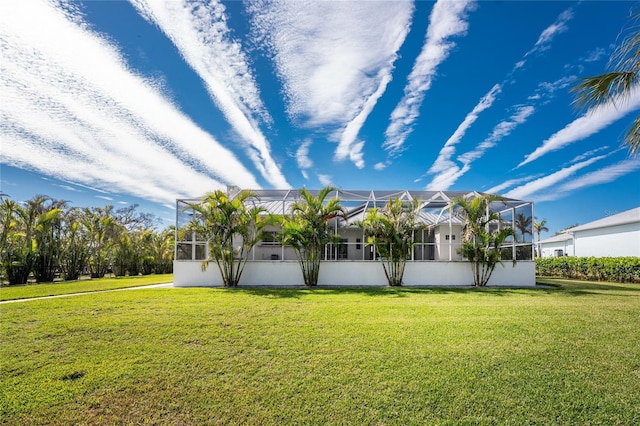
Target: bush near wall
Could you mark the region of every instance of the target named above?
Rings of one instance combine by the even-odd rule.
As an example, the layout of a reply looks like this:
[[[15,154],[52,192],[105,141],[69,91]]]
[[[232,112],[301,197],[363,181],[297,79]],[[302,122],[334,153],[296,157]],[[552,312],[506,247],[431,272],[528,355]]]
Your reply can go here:
[[[536,276],[567,278],[570,279],[581,279],[599,281],[625,282],[640,283],[640,257],[560,257],[556,258],[540,258],[536,259]]]

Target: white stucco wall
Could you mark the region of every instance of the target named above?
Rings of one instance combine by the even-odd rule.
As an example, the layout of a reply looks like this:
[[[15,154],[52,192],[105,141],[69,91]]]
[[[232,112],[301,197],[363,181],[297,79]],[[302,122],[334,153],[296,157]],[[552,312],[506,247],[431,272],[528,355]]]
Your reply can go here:
[[[448,223],[437,227],[434,235],[436,247],[435,252],[435,260],[460,260],[463,258],[457,252],[461,245],[461,239],[462,227],[459,225],[452,225],[450,229]],[[447,235],[453,236],[453,239],[446,240]]]
[[[640,222],[621,225],[575,232],[575,256],[586,257],[592,256],[599,257],[640,256]]]
[[[545,258],[556,257],[555,252],[558,249],[563,251],[563,255],[573,255],[573,240],[569,239],[570,240],[551,242],[541,243],[541,257]]]
[[[467,286],[472,284],[471,268],[467,262],[407,262],[405,271],[403,285],[408,286]],[[384,286],[388,285],[380,262],[366,261],[340,261],[338,262],[322,262],[320,270],[319,285],[344,286]],[[299,286],[304,284],[298,261],[256,261],[247,263],[239,285],[255,286]],[[223,285],[216,264],[210,264],[206,272],[201,272],[201,262],[185,261],[174,261],[174,287],[190,287],[195,286],[218,287]],[[535,286],[535,261],[520,261],[514,266],[510,261],[505,261],[504,266],[498,265],[494,271],[489,286]]]

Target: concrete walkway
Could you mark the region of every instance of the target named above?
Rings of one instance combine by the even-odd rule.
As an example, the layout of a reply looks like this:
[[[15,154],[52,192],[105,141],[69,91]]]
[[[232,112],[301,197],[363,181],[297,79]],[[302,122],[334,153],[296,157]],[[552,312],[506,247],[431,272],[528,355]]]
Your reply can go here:
[[[37,300],[49,299],[67,297],[77,296],[91,294],[96,294],[100,293],[121,291],[134,290],[146,289],[155,288],[173,288],[173,283],[162,283],[164,284],[159,284],[143,286],[114,289],[83,292],[73,293],[57,295],[36,297],[31,298],[19,299],[0,301],[0,304],[15,303],[25,302]]]

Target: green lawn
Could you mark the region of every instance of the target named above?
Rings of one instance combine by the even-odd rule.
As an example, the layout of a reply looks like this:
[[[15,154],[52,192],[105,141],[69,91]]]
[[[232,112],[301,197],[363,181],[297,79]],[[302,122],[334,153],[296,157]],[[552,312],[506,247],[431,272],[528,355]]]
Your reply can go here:
[[[19,425],[64,424],[162,424],[178,425],[227,424],[271,425],[292,424],[456,425],[463,424],[640,424],[640,286],[544,280],[555,287],[528,289],[424,289],[390,288],[289,290],[283,289],[145,289],[133,292],[113,292],[1,305],[0,354],[0,422]]]
[[[143,276],[107,278],[50,283],[34,284],[14,286],[6,286],[0,287],[0,301],[69,294],[83,292],[89,292],[109,290],[141,286],[164,283],[169,283],[173,281],[173,274],[160,274]]]

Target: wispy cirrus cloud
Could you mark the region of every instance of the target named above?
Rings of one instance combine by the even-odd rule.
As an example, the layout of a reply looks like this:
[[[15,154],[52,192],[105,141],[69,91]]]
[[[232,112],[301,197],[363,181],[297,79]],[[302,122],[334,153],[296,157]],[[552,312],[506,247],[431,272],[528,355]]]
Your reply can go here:
[[[383,170],[389,165],[388,162],[379,162],[374,165],[374,169],[378,171],[382,171]]]
[[[523,178],[511,179],[507,180],[482,192],[493,194],[501,194],[505,189],[513,187],[533,180],[539,176],[528,176]]]
[[[268,122],[272,120],[262,101],[247,58],[240,42],[233,40],[231,33],[226,21],[225,7],[220,1],[152,0],[129,0],[145,18],[159,27],[175,45],[185,60],[202,79],[209,94],[245,144],[247,154],[265,179],[275,187],[284,188],[291,187],[272,157],[270,145],[260,130],[255,117],[259,117]]]
[[[465,153],[457,157],[458,164],[450,160],[448,162],[448,167],[442,169],[425,188],[428,190],[447,190],[463,175],[470,170],[472,163],[483,156],[486,151],[495,146],[502,139],[507,136],[519,125],[523,123],[535,112],[535,108],[530,105],[516,107],[515,113],[508,119],[502,121],[497,124],[490,135],[472,150]]]
[[[307,139],[302,142],[296,151],[295,157],[298,166],[304,178],[308,180],[308,175],[307,170],[313,166],[313,161],[309,157],[309,149],[312,143],[312,139]]]
[[[326,187],[327,186],[335,186],[330,175],[324,174],[318,174],[317,177],[322,186]]]
[[[500,140],[509,135],[518,126],[526,122],[529,117],[535,112],[535,107],[531,105],[523,105],[516,107],[515,113],[509,118],[498,123],[494,128],[491,134],[473,150],[462,155],[458,158],[465,163],[469,163],[474,161],[481,157],[487,150],[495,146]]]
[[[602,48],[597,48],[592,51],[588,53],[588,55],[584,58],[584,62],[595,62],[600,60],[605,57],[607,53],[606,49]]]
[[[535,53],[547,50],[549,49],[551,43],[556,36],[567,31],[568,29],[568,22],[574,17],[573,8],[569,8],[561,13],[553,24],[546,28],[540,35],[534,46],[525,56],[528,56]]]
[[[564,180],[578,172],[580,170],[594,163],[607,157],[607,155],[601,155],[569,166],[543,177],[534,180],[513,189],[504,194],[505,197],[519,199],[530,199],[539,192],[548,188]]]
[[[525,65],[529,56],[549,50],[553,40],[556,36],[569,30],[568,23],[574,16],[573,7],[570,7],[562,12],[560,14],[552,24],[547,27],[542,31],[533,47],[523,55],[523,59],[516,63],[513,68],[512,73],[521,68]]]
[[[362,152],[364,142],[356,138],[364,122],[389,83],[397,53],[408,32],[414,7],[413,3],[404,1],[362,2],[288,1],[256,1],[248,7],[254,27],[254,39],[272,55],[285,93],[287,112],[291,120],[301,126],[309,128],[330,128],[329,140],[339,143],[334,155],[337,160],[349,159],[358,167],[364,167]]]
[[[539,101],[544,104],[550,102],[555,96],[558,91],[565,89],[576,82],[576,76],[572,75],[562,77],[552,82],[543,82],[539,83],[535,93],[529,96],[527,100],[535,100]]]
[[[466,132],[477,119],[481,112],[491,107],[497,96],[503,88],[499,83],[492,87],[488,93],[483,96],[472,110],[467,115],[454,132],[445,143],[437,158],[428,171],[429,174],[440,173],[455,165],[451,159],[455,152],[455,147],[464,136]]]
[[[0,133],[2,139],[2,163],[35,171],[75,184],[139,196],[150,200],[171,204],[179,197],[199,195],[210,190],[223,187],[226,183],[251,188],[259,187],[254,177],[233,154],[192,122],[150,84],[130,70],[116,49],[109,42],[88,30],[72,3],[26,0],[0,3],[0,45],[3,55],[0,83]]]
[[[531,105],[516,106],[516,113],[509,119],[504,120],[496,125],[491,135],[473,150],[462,155],[457,158],[459,164],[453,160],[456,150],[455,145],[457,145],[482,112],[490,108],[513,73],[524,65],[528,56],[537,52],[547,50],[555,35],[567,30],[566,23],[574,16],[571,8],[561,13],[554,23],[548,27],[542,32],[533,48],[524,55],[522,60],[518,61],[503,82],[494,85],[488,93],[484,95],[447,141],[427,173],[435,175],[425,189],[430,190],[445,190],[451,187],[462,176],[471,169],[471,163],[481,157],[485,151],[494,146],[500,140],[510,134],[516,126],[525,122],[530,115],[534,113],[535,108]],[[541,83],[535,93],[528,98],[528,102],[548,102],[557,90],[566,87],[575,77],[564,77],[552,83],[545,82]]]
[[[581,154],[573,158],[568,164],[573,164],[584,160],[595,155],[596,153],[608,150],[610,146],[606,145],[605,146],[599,147]]]
[[[570,123],[565,127],[554,134],[546,140],[523,160],[516,168],[521,167],[539,158],[548,153],[561,149],[566,146],[580,140],[587,138],[603,129],[631,112],[640,108],[640,88],[636,87],[626,99],[613,103],[606,104],[590,110],[582,116]]]
[[[468,28],[467,15],[475,6],[475,1],[471,0],[448,1],[440,0],[434,4],[429,20],[425,42],[421,52],[416,59],[412,70],[408,77],[403,97],[391,113],[390,122],[385,132],[385,141],[382,146],[393,155],[401,151],[407,138],[412,131],[413,125],[418,117],[420,108],[426,92],[430,89],[432,81],[436,74],[437,68],[448,56],[455,45],[451,38],[464,35]]]
[[[538,201],[550,201],[564,197],[572,192],[583,188],[602,184],[612,182],[625,175],[640,170],[640,159],[635,158],[620,161],[611,165],[586,174],[563,184],[556,188],[551,192],[538,197]]]
[[[76,188],[69,185],[59,184],[55,184],[55,183],[52,185],[57,186],[68,191],[75,192],[84,192],[81,190]]]

